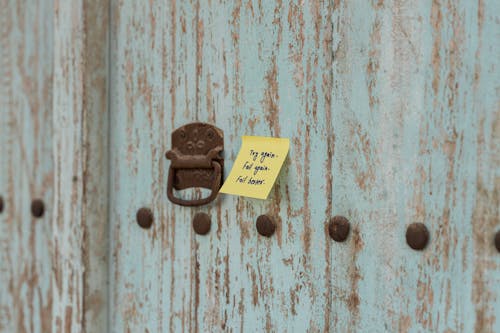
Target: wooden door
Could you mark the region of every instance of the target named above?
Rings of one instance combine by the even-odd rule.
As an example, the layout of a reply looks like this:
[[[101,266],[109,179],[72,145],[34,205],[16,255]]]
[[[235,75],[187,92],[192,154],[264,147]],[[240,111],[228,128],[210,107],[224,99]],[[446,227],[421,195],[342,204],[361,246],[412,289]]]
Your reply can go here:
[[[108,205],[108,105],[107,101],[108,51],[108,4],[104,1],[1,0],[0,8],[0,196],[3,203],[0,216],[0,332],[106,332],[108,319]],[[32,200],[43,202],[43,215],[39,208],[32,211]]]
[[[51,258],[49,246],[52,236],[52,228],[50,218],[54,207],[46,203],[53,202],[54,190],[52,144],[52,113],[53,31],[51,1],[40,1],[32,6],[25,3],[14,4],[14,1],[1,1],[0,6],[0,272],[0,332],[48,332],[52,324],[52,311]],[[45,205],[44,210],[39,208],[35,217],[30,211],[33,200],[41,200]]]
[[[2,12],[1,155],[0,193],[6,206],[0,216],[2,253],[0,304],[0,331],[123,332],[500,332],[500,256],[493,241],[500,228],[500,101],[498,1],[157,1],[77,0],[51,3],[6,2]],[[225,131],[225,175],[230,170],[244,134],[291,138],[289,155],[268,201],[220,194],[213,204],[188,209],[169,202],[166,191],[169,162],[163,155],[171,148],[170,135],[175,128],[196,121],[208,122]],[[431,238],[423,252],[411,249],[404,238],[409,224],[424,223]],[[338,214],[350,221],[351,231],[345,243],[330,239],[328,221]],[[254,222],[263,213],[277,222],[276,234],[268,238],[258,235]],[[192,218],[198,212],[208,213],[213,223],[210,233],[202,237],[193,231]],[[43,219],[30,218],[30,201],[42,196],[47,206]],[[135,217],[140,208],[150,208],[154,216],[150,229],[140,228]]]

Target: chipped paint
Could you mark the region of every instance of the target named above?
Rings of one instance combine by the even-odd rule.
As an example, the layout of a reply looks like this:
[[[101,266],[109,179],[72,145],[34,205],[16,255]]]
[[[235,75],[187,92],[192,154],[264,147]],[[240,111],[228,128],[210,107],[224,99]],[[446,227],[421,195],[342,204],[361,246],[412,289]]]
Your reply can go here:
[[[0,263],[0,284],[5,287],[0,294],[0,332],[64,332],[103,331],[107,325],[107,224],[106,182],[107,163],[105,158],[107,151],[107,16],[106,3],[99,1],[77,1],[69,3],[45,0],[36,2],[20,1],[3,1],[0,5],[0,49],[2,54],[0,90],[0,133],[2,161],[0,165],[0,191],[7,200],[5,213],[0,216],[2,256]],[[47,209],[42,219],[32,219],[30,211],[30,201],[35,198],[42,198]]]
[[[468,236],[479,217],[472,218],[476,188],[474,156],[492,156],[492,129],[478,128],[474,106],[479,107],[486,126],[498,117],[498,100],[493,97],[499,84],[494,74],[493,32],[497,23],[493,14],[497,5],[492,1],[466,2],[433,1],[416,5],[407,1],[371,1],[371,7],[348,1],[269,1],[201,2],[195,1],[141,4],[113,3],[111,80],[116,83],[112,114],[115,131],[112,135],[113,188],[120,188],[112,204],[113,244],[123,244],[112,265],[118,277],[113,288],[113,304],[118,308],[132,287],[136,301],[148,297],[149,305],[137,312],[135,320],[128,320],[118,311],[112,315],[113,326],[120,330],[267,331],[386,331],[471,331],[475,328],[498,329],[499,323],[491,312],[497,301],[492,285],[499,274],[495,257],[489,257],[487,268],[474,262],[476,242]],[[241,134],[289,136],[293,143],[290,156],[268,202],[222,195],[213,205],[193,210],[172,206],[165,197],[165,165],[161,157],[171,130],[190,121],[212,121],[225,131],[227,160],[235,157]],[[149,236],[128,222],[133,206],[152,205],[161,219],[152,232],[168,235],[164,243],[152,243]],[[425,222],[431,231],[431,246],[421,254],[408,248],[403,236],[408,223]],[[333,245],[325,232],[325,222],[336,214],[347,215],[355,227],[347,242]],[[147,116],[155,119],[147,124],[137,117],[149,106],[139,99],[132,100],[133,122],[122,113],[128,97],[137,95],[137,81],[151,89],[152,105],[165,105]],[[205,237],[195,236],[189,223],[197,210],[209,213],[218,228]],[[278,223],[277,233],[268,240],[258,236],[254,221],[259,214],[271,214]],[[472,298],[462,294],[486,285],[489,289]],[[491,159],[480,165],[491,175],[497,172]],[[160,13],[153,27],[146,23],[151,12]],[[489,202],[479,212],[494,206],[498,199],[488,193]],[[467,310],[478,308],[477,318],[468,318]],[[150,163],[137,161],[138,153],[149,158]],[[491,144],[481,149],[479,137]],[[147,76],[136,69],[147,65]],[[163,37],[152,45],[151,36]],[[159,44],[172,45],[169,49],[159,48]],[[494,217],[490,229],[498,222]]]
[[[88,331],[139,332],[178,331],[201,332],[223,331],[456,332],[500,332],[499,306],[500,258],[493,245],[493,236],[499,228],[500,186],[500,127],[498,59],[498,0],[367,1],[321,0],[154,1],[80,0],[69,2],[42,0],[35,5],[3,0],[0,15],[0,114],[0,156],[0,193],[6,204],[0,219],[0,282],[9,288],[0,294],[0,332]],[[166,196],[168,162],[163,158],[173,129],[192,121],[209,121],[225,131],[226,175],[236,155],[242,134],[290,137],[293,146],[268,202],[222,195],[208,207],[188,208],[171,205]],[[430,245],[422,252],[412,251],[404,240],[407,225],[413,222],[424,222],[430,231]],[[348,217],[353,229],[345,243],[335,243],[328,237],[326,223],[334,214]],[[254,222],[261,213],[271,215],[278,225],[271,238],[259,237]],[[211,215],[212,231],[206,236],[195,235],[190,222],[198,211]],[[156,218],[150,230],[140,229],[133,218],[139,207],[151,207]],[[49,206],[45,218],[32,222],[28,211],[32,197],[42,197]],[[107,120],[109,82],[109,128]]]

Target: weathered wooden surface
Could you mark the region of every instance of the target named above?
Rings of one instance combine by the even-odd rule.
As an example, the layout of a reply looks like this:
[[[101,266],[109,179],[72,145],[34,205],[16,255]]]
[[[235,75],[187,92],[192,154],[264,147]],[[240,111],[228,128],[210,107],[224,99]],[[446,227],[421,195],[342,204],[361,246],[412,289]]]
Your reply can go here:
[[[162,331],[221,331],[450,332],[500,332],[499,305],[500,257],[491,244],[495,230],[499,228],[499,131],[498,17],[499,1],[249,1],[164,1],[134,2],[111,1],[111,179],[110,194],[111,252],[111,326],[115,332]],[[291,137],[292,145],[288,161],[270,200],[261,201],[222,195],[214,204],[196,209],[172,206],[166,196],[168,163],[162,154],[169,149],[172,129],[191,121],[208,121],[224,130],[228,172],[244,134]],[[424,252],[413,251],[405,244],[405,226],[413,221],[425,222],[431,232],[431,243]],[[337,213],[352,220],[353,232],[345,244],[332,243],[325,231],[326,220]],[[279,221],[277,234],[268,240],[258,236],[254,226],[256,216],[267,212]],[[192,216],[200,210],[209,213],[215,225],[208,237],[195,236],[190,224]],[[144,206],[153,208],[156,220],[151,230],[141,230],[135,221],[135,211]]]
[[[103,332],[107,330],[107,207],[107,139],[108,135],[107,92],[107,35],[108,2],[95,0],[63,1],[1,1],[0,9],[0,194],[5,200],[5,210],[0,216],[0,332]],[[45,201],[46,211],[42,219],[31,218],[30,203],[35,197]]]
[[[52,281],[54,296],[52,332],[107,332],[108,240],[108,111],[107,89],[108,57],[108,2],[100,0],[56,1],[54,9],[55,14],[54,41],[54,101],[53,105],[54,123],[54,215],[52,220],[53,234],[53,270]]]
[[[493,235],[500,227],[500,80],[498,71],[500,2],[492,0],[462,1],[148,1],[0,1],[0,193],[6,204],[0,219],[0,332],[288,331],[381,332],[500,332],[500,256],[493,247]],[[190,121],[207,121],[225,130],[226,175],[234,160],[243,134],[291,137],[291,153],[269,201],[264,201],[221,195],[215,203],[201,208],[184,208],[171,205],[166,196],[168,163],[163,154],[169,149],[172,130]],[[405,226],[414,221],[427,223],[432,240],[424,252],[412,251],[404,241]],[[354,228],[345,244],[334,243],[326,234],[326,222],[332,215],[346,215]],[[257,235],[254,219],[264,212],[278,220],[278,232],[268,240]],[[199,211],[207,212],[214,222],[209,236],[195,236],[190,219]],[[156,217],[152,229],[142,230],[135,221],[135,212],[142,206],[153,208]],[[29,209],[32,198],[43,198],[48,208],[43,219],[33,220]]]
[[[53,5],[51,0],[35,2],[30,4],[26,1],[10,1],[2,0],[0,4],[0,193],[6,204],[0,218],[0,332],[50,332],[52,316],[53,290],[51,283],[52,267],[50,248],[52,229],[50,221],[54,208],[48,205],[43,219],[35,219],[31,216],[30,207],[32,199],[42,199],[47,203],[53,201],[53,188],[52,125]]]

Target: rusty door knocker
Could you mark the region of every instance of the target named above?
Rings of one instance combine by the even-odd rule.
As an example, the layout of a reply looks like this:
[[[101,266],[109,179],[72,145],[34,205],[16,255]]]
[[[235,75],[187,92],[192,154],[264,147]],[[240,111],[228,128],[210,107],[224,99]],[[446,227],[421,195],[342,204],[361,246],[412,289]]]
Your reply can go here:
[[[223,166],[224,161],[221,155],[223,148],[223,132],[216,127],[205,123],[192,123],[183,126],[175,130],[172,134],[172,149],[166,153],[166,158],[171,160],[171,164],[169,170],[167,189],[167,194],[170,201],[176,204],[184,206],[197,206],[207,204],[215,199],[222,184],[223,176]],[[174,189],[181,190],[194,187],[205,188],[211,190],[211,194],[206,198],[189,200],[179,198],[174,195]]]

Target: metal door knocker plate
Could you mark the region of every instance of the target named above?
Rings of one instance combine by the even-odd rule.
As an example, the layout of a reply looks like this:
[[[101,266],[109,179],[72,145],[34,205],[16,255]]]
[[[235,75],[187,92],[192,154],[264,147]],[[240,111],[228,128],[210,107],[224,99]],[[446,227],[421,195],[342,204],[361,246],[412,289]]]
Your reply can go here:
[[[192,123],[183,126],[175,130],[172,134],[172,149],[166,153],[166,158],[171,160],[169,171],[167,190],[167,194],[170,201],[176,204],[184,206],[199,206],[209,203],[215,199],[222,184],[224,161],[221,155],[223,148],[223,132],[216,127],[205,123]],[[176,197],[173,190],[182,190],[195,187],[210,189],[211,193],[208,197],[200,199],[188,200]]]

